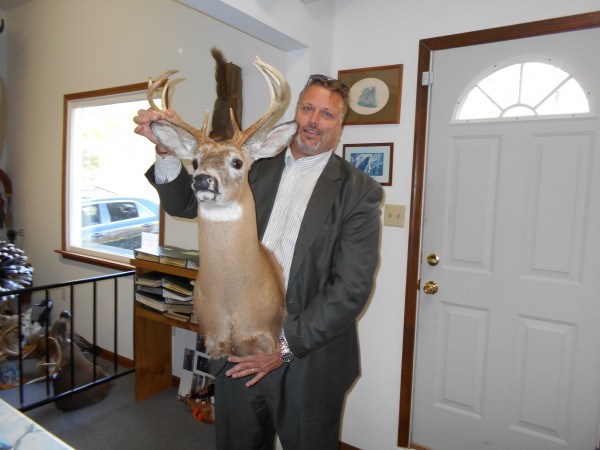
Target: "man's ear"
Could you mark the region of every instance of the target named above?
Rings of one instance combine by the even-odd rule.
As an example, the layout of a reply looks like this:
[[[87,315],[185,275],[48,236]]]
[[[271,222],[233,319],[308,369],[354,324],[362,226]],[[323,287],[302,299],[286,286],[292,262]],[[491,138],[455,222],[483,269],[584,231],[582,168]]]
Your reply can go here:
[[[270,130],[267,134],[259,138],[250,140],[243,145],[244,150],[253,162],[259,159],[275,156],[289,145],[296,133],[299,125],[294,121],[290,121],[276,126]]]
[[[151,122],[150,126],[160,145],[166,149],[171,154],[181,159],[191,159],[198,146],[198,144],[194,136],[189,132],[166,121],[159,121]]]

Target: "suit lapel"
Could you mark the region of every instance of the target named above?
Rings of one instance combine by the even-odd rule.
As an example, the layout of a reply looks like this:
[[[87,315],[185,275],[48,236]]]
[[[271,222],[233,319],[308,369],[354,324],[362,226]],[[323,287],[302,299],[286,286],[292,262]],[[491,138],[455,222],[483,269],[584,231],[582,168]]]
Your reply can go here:
[[[276,156],[267,160],[257,162],[258,166],[253,168],[249,175],[249,182],[255,199],[257,215],[257,227],[259,240],[262,240],[276,197],[279,184],[284,167],[285,150]],[[253,173],[256,168],[260,170]],[[261,181],[258,183],[259,177]]]
[[[295,247],[294,255],[290,269],[289,280],[292,280],[311,246],[317,236],[322,229],[323,225],[331,210],[333,203],[338,196],[341,188],[340,177],[340,163],[335,154],[332,154],[329,160],[317,182],[308,204],[299,232]]]

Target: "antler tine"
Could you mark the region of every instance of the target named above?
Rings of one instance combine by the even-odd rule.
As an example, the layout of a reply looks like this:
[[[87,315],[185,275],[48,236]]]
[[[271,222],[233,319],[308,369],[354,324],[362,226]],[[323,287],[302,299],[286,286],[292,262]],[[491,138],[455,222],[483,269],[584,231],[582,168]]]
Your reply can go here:
[[[177,70],[172,70],[165,72],[156,79],[158,80],[153,80],[149,76],[148,82],[147,99],[149,103],[151,108],[155,111],[161,111],[161,109],[155,104],[154,99],[154,94],[159,87],[165,82],[161,96],[162,104],[163,106],[166,105],[166,98],[169,82],[168,78],[172,75],[178,72]]]
[[[264,62],[257,55],[254,64],[260,72],[263,77],[267,82],[270,93],[270,104],[267,110],[253,125],[241,132],[234,119],[232,110],[230,113],[234,127],[234,135],[232,140],[241,145],[272,117],[282,106],[286,100],[287,90],[287,83],[283,75],[274,67]]]
[[[234,114],[233,108],[229,109],[231,124],[232,122],[233,131],[233,135],[232,140],[236,141],[236,142],[243,137],[240,129]]]
[[[199,142],[210,141],[213,139],[207,138],[207,131],[209,115],[209,111],[208,108],[205,112],[205,116],[203,122],[203,126],[200,134],[199,141]]]
[[[56,350],[56,359],[53,363],[47,362],[53,366],[50,373],[50,378],[54,378],[54,375],[58,373],[62,366],[62,361],[63,357],[62,353],[62,349],[57,339],[49,335],[49,339],[54,343]],[[72,341],[70,345],[75,345]]]
[[[154,94],[159,87],[164,83],[162,90],[161,97],[163,108],[167,103],[167,94],[169,83],[168,78],[179,71],[176,70],[169,70],[161,75],[155,80],[149,79],[148,84],[147,99],[152,110],[157,111],[164,111],[156,105],[154,101]],[[189,132],[195,136],[199,135],[199,130],[181,119],[176,113],[173,117],[165,117],[165,120]],[[205,126],[202,133],[205,133]]]

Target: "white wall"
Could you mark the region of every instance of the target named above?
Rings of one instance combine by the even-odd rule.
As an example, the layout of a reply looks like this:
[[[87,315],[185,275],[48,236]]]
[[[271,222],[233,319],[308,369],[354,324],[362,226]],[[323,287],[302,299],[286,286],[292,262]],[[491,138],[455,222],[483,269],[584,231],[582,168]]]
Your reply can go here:
[[[404,64],[404,76],[400,125],[346,126],[341,143],[378,142],[394,142],[393,186],[386,188],[386,203],[403,204],[409,206],[410,198],[418,52],[418,42],[422,39],[599,10],[600,3],[595,0],[531,0],[524,2],[517,0],[493,0],[484,2],[477,0],[427,0],[416,2],[389,0],[358,1],[352,0],[336,0],[335,41],[333,55],[334,70],[339,70],[395,64]],[[348,398],[343,427],[342,441],[366,450],[396,449],[400,382],[402,330],[408,237],[408,229],[384,227],[380,269],[375,294],[367,311],[359,324],[362,364],[362,376]]]
[[[395,0],[319,0],[305,5],[298,0],[205,0],[217,7],[231,7],[309,47],[284,52],[236,30],[230,29],[192,8],[167,0],[109,0],[101,1],[36,0],[8,12],[8,70],[10,121],[8,170],[15,186],[15,227],[24,228],[26,235],[20,242],[36,268],[36,285],[105,273],[102,269],[63,260],[53,251],[60,247],[60,218],[62,137],[62,100],[63,94],[137,82],[170,68],[179,68],[185,81],[176,86],[173,105],[184,117],[200,119],[203,109],[212,107],[213,93],[201,86],[213,86],[213,63],[207,51],[216,43],[244,72],[245,123],[258,114],[264,104],[262,80],[256,78],[250,61],[255,53],[290,74],[290,83],[298,88],[310,72],[337,74],[337,70],[393,64],[405,64],[400,125],[347,126],[341,143],[395,142],[393,186],[386,188],[386,203],[408,204],[410,198],[417,54],[419,39],[598,10],[598,0],[489,0],[466,0],[406,2]],[[373,299],[359,324],[363,374],[349,396],[344,421],[342,441],[365,450],[396,449],[408,228],[383,228],[381,260]],[[194,234],[194,223],[170,219],[167,224],[166,242],[186,246]],[[330,5],[335,3],[335,21],[330,24]],[[200,6],[202,0],[185,0]]]

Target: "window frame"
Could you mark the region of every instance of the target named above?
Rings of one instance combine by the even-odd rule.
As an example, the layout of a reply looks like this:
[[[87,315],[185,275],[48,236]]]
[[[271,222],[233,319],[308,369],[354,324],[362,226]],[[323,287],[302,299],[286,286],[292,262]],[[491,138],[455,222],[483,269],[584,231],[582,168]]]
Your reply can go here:
[[[137,83],[115,87],[69,94],[64,94],[63,105],[63,156],[62,179],[62,209],[61,214],[62,218],[61,231],[62,235],[61,248],[55,251],[67,259],[119,270],[130,270],[133,266],[124,260],[125,258],[115,254],[113,258],[102,253],[90,251],[82,251],[77,247],[70,246],[67,234],[69,227],[69,178],[70,174],[69,159],[69,120],[70,102],[75,101],[143,92],[147,91],[148,83]],[[159,202],[159,221],[158,244],[164,246],[164,234],[165,214],[162,206]],[[133,132],[133,121],[132,123],[132,134]]]

